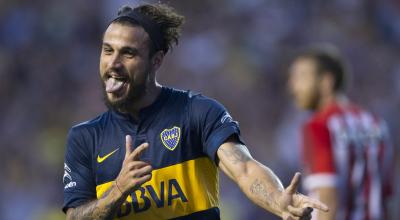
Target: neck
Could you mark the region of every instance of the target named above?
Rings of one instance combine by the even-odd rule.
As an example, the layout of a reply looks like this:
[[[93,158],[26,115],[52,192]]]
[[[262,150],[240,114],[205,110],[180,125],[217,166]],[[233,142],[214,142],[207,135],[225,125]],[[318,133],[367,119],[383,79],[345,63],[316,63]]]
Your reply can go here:
[[[317,107],[317,111],[319,111],[329,106],[333,103],[345,104],[348,103],[348,99],[347,98],[344,94],[340,93],[331,93],[333,94],[326,95],[322,97],[321,98]]]
[[[121,112],[126,113],[130,115],[135,119],[138,119],[139,117],[140,110],[148,106],[149,106],[156,101],[157,97],[159,96],[161,92],[162,86],[156,82],[153,83],[155,84],[148,85],[145,92],[143,96],[138,99],[125,111],[121,111]]]

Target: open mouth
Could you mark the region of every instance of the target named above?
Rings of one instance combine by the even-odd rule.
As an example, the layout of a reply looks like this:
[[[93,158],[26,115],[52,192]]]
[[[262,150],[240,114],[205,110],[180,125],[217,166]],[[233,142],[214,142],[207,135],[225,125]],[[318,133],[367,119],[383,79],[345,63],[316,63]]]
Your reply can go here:
[[[114,75],[109,75],[109,78],[105,80],[105,89],[107,93],[115,93],[119,91],[126,85],[128,80],[126,79],[128,78],[116,75],[112,74]]]

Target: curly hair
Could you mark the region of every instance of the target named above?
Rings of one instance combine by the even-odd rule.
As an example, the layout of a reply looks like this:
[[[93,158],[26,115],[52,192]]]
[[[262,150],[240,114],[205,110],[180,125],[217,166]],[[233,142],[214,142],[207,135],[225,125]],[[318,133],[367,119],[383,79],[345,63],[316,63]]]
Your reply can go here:
[[[119,15],[130,11],[134,11],[143,15],[150,19],[158,25],[163,39],[163,48],[158,48],[166,53],[173,48],[174,45],[178,45],[180,34],[181,36],[181,30],[185,19],[184,16],[180,15],[171,7],[167,5],[160,3],[154,4],[146,4],[140,5],[134,8],[128,6],[124,6],[119,9],[118,14]],[[137,24],[128,19],[121,18],[113,21],[113,23],[122,23],[126,24],[137,25]],[[153,41],[150,50],[150,56],[156,52],[156,48]]]

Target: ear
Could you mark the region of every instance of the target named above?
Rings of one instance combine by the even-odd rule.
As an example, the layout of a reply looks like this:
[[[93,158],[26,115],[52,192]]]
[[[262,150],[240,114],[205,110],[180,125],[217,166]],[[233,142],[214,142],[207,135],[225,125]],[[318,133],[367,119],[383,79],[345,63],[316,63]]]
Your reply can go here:
[[[165,55],[163,51],[161,50],[159,51],[158,51],[152,56],[151,60],[151,64],[154,71],[155,73],[158,70],[161,65],[163,61],[164,55]]]

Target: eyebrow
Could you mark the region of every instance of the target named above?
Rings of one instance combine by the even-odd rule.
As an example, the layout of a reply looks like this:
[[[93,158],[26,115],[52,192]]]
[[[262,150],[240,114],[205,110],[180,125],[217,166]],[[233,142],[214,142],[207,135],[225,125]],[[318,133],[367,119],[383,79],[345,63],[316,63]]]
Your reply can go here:
[[[131,51],[135,53],[138,53],[139,52],[138,48],[129,46],[124,46],[120,48],[120,51]],[[107,47],[114,48],[111,45],[111,44],[104,42],[102,43],[103,47]]]
[[[139,53],[139,50],[137,48],[125,46],[126,47],[123,47],[119,50],[123,52],[130,51],[133,53],[137,53],[135,54]]]
[[[111,47],[113,46],[109,45],[111,44],[105,43],[103,41],[102,46]]]

